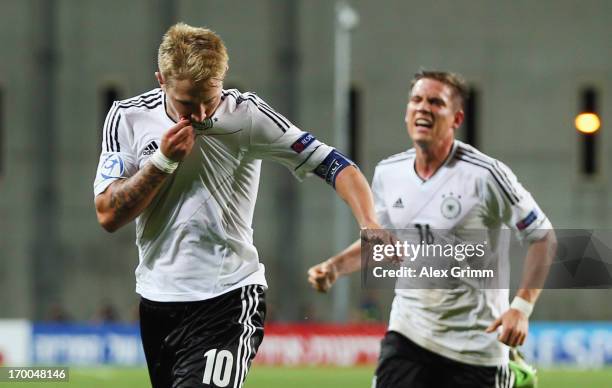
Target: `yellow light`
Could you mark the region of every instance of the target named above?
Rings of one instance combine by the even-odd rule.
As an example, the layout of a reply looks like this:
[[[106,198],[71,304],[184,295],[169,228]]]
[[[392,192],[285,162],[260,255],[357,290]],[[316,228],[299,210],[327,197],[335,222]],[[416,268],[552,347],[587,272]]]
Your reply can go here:
[[[601,123],[599,118],[596,114],[592,113],[582,113],[577,115],[575,119],[575,125],[577,130],[582,133],[591,134],[597,131],[600,127]]]

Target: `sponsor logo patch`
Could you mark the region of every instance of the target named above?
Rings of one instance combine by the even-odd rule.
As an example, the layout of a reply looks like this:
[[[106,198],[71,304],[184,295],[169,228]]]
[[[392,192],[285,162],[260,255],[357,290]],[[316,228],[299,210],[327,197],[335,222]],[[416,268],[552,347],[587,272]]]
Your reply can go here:
[[[156,141],[151,141],[145,148],[142,153],[143,156],[149,156],[153,154],[158,148]]]
[[[292,150],[299,154],[300,153],[310,145],[315,139],[315,137],[309,133],[305,133],[295,142],[291,145]]]
[[[535,210],[532,210],[524,219],[516,223],[516,227],[517,227],[519,231],[521,231],[525,229],[534,222],[537,218],[537,214]]]
[[[100,172],[101,177],[105,180],[107,179],[118,178],[122,177],[124,172],[124,162],[120,155],[116,153],[112,153],[107,156],[103,161],[101,165]]]
[[[403,202],[401,198],[401,197],[396,200],[392,207],[395,208],[399,208],[403,209],[404,207]]]

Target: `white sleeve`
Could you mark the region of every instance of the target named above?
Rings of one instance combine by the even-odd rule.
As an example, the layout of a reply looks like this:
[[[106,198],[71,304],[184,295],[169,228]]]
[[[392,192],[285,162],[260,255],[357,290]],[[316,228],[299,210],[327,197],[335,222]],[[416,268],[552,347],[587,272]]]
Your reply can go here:
[[[253,157],[278,162],[289,168],[297,179],[301,180],[310,175],[326,158],[332,152],[333,148],[317,140],[312,134],[302,131],[281,115],[276,112],[261,99],[250,93],[244,93],[249,97],[248,104],[249,114],[251,118],[250,139],[250,152]]]
[[[137,159],[132,150],[131,131],[119,102],[115,102],[109,111],[106,118],[103,130],[102,145],[102,150],[93,186],[94,190],[94,197],[105,191],[108,186],[117,179],[124,179],[130,177],[138,171]]]
[[[383,183],[380,170],[378,166],[375,170],[374,175],[372,182],[372,189],[374,200],[376,215],[381,227],[389,229],[393,229],[390,218],[388,212],[387,206],[384,200],[384,192]]]
[[[498,161],[495,161],[490,171],[487,184],[488,204],[489,209],[495,217],[515,231],[519,240],[533,241],[538,240],[544,237],[548,230],[552,229],[552,225],[545,214],[538,205],[530,194],[518,181],[514,173],[504,164]]]

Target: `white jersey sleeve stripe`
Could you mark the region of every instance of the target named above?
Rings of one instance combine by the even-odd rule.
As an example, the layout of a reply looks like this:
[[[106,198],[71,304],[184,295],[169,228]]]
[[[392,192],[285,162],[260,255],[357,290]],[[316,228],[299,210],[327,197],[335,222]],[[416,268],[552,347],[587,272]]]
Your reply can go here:
[[[118,130],[120,121],[122,116],[119,112],[119,108],[144,107],[149,109],[153,109],[162,104],[161,94],[160,91],[156,91],[153,96],[147,99],[143,98],[139,98],[139,99],[127,102],[115,102],[109,113],[110,121],[107,121],[105,129],[107,152],[111,151],[120,152],[120,145],[118,137]],[[145,97],[150,95],[145,95]]]
[[[515,198],[508,191],[505,187],[500,181],[500,180],[493,170],[491,166],[487,165],[482,162],[475,161],[461,156],[457,156],[457,159],[483,168],[489,171],[493,177],[498,186],[509,201],[511,205],[515,205],[517,202]]]
[[[237,90],[235,89],[231,89],[229,90],[223,90],[222,94],[226,96],[228,95],[232,95],[233,97],[238,98],[239,94]]]
[[[255,97],[255,98],[260,105],[265,108],[269,111],[273,113],[278,119],[282,121],[285,125],[290,126],[291,123],[283,116],[277,112],[272,108],[263,100],[256,95],[251,93],[246,93],[249,95]]]
[[[111,152],[115,151],[114,146],[113,132],[116,127],[116,123],[118,125],[117,115],[119,114],[119,104],[116,104],[113,108],[111,118],[108,124],[109,124],[107,130],[106,129],[107,135],[107,151]]]
[[[283,116],[270,107],[266,102],[253,93],[248,92],[244,94],[247,98],[253,101],[257,104],[271,113],[288,127],[290,126],[290,122]]]
[[[161,94],[157,94],[159,95],[153,97],[149,99],[145,99],[138,101],[128,103],[122,102],[118,103],[121,108],[140,107],[145,107],[149,109],[152,109],[158,106],[162,103],[161,96]]]
[[[284,132],[288,130],[290,126],[284,117],[273,110],[264,106],[266,104],[260,104],[257,99],[251,96],[247,96],[246,99],[252,101],[258,109],[268,117],[274,122],[275,122],[280,129]]]
[[[117,108],[117,102],[114,102],[106,117],[103,129],[103,137],[102,141],[103,147],[103,152],[111,152],[110,139],[111,135],[110,134],[110,129],[112,125],[114,114]]]
[[[462,152],[464,155],[469,156],[482,161],[488,164],[491,164],[495,169],[501,176],[504,181],[513,194],[515,194],[518,199],[519,197],[518,192],[512,183],[507,174],[505,170],[499,165],[499,161],[495,159],[490,158],[483,154],[478,152],[471,148],[469,148],[459,145],[458,150]]]
[[[295,166],[294,171],[296,171],[302,166],[306,163],[307,163],[309,159],[313,156],[319,147],[321,147],[321,143],[320,145],[316,146],[312,151],[306,158],[305,160],[296,167]]]
[[[121,108],[143,107],[144,107],[148,109],[153,109],[157,107],[162,104],[162,102],[160,98],[159,100],[151,102],[144,102],[144,101],[137,104],[127,105],[129,106],[124,105],[120,105]]]
[[[500,182],[501,177],[497,175],[501,173],[494,168],[495,167],[491,164],[464,154],[458,152],[456,156],[457,159],[484,168],[489,171],[500,188],[511,204],[514,205],[519,202],[518,198],[505,183]]]
[[[229,90],[223,90],[222,93],[222,99],[224,99],[228,96],[234,97],[234,98],[238,103],[239,94],[237,90],[233,89]]]
[[[121,119],[121,114],[119,114],[116,121],[114,129],[114,139],[116,147],[115,151],[118,152],[120,152],[120,146],[118,138],[118,131],[119,123]]]
[[[223,96],[231,96],[235,98],[237,102],[241,99],[251,101],[257,108],[261,112],[265,115],[276,124],[283,133],[287,131],[291,127],[287,120],[281,115],[276,112],[255,95],[249,93],[245,93],[239,96],[236,90],[223,91]]]
[[[503,179],[507,184],[511,190],[518,200],[520,200],[520,196],[517,191],[515,187],[512,183],[505,170],[500,166],[498,161],[495,161],[494,166],[497,171],[501,174]]]
[[[263,100],[255,94],[250,92],[246,92],[241,95],[235,88],[230,90],[223,90],[223,96],[231,95],[233,97],[237,100],[241,98],[243,99],[252,101],[260,110],[264,109],[271,114],[277,119],[283,123],[285,127],[289,128],[291,124],[286,118],[277,112],[272,108]]]
[[[275,111],[262,105],[261,104],[258,108],[263,112],[267,112],[272,115],[278,120],[284,124],[280,125],[282,129],[283,127],[285,131],[290,127],[290,125],[283,116],[279,114]]]
[[[503,168],[499,165],[499,161],[493,159],[489,159],[485,157],[480,155],[472,150],[463,147],[459,147],[458,152],[461,151],[461,154],[468,156],[483,162],[492,166],[495,170],[500,176],[505,183],[512,194],[519,200],[519,195],[514,186],[511,182]]]
[[[148,93],[137,96],[124,100],[121,101],[121,103],[129,103],[138,102],[149,97],[161,94],[161,89],[157,89],[153,91]]]
[[[144,101],[145,101],[149,102],[158,97],[162,96],[162,90],[160,89],[155,90],[155,91],[139,96],[124,100],[119,101],[119,104],[124,105],[131,106],[131,105],[140,103]]]

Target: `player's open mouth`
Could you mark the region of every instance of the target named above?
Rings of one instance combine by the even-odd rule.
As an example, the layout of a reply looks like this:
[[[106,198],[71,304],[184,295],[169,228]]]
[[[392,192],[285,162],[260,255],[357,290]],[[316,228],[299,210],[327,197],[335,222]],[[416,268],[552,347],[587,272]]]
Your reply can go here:
[[[433,126],[433,122],[430,120],[422,118],[419,118],[414,121],[415,127],[421,127],[431,129]]]

